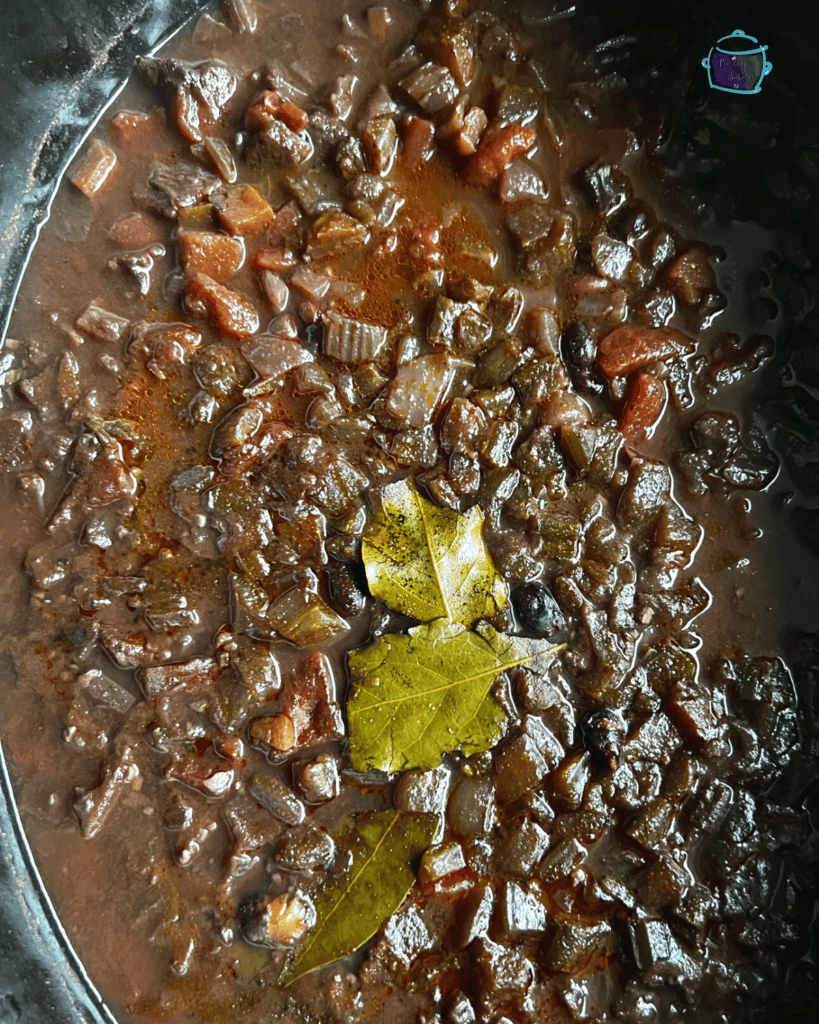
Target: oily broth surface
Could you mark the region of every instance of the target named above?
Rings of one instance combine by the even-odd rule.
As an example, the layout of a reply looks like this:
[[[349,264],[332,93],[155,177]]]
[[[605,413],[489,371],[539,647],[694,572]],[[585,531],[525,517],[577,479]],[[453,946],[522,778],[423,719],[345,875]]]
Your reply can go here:
[[[164,932],[169,912],[183,918],[188,909],[177,889],[166,831],[154,807],[154,781],[148,777],[122,798],[102,833],[90,842],[80,836],[69,807],[73,790],[93,787],[99,770],[99,754],[88,754],[63,742],[64,722],[75,672],[70,650],[50,648],[48,629],[39,625],[31,635],[29,654],[13,692],[13,715],[6,725],[6,740],[18,779],[20,802],[44,877],[68,933],[104,995],[123,1020],[155,1020],[158,1013],[175,1024],[215,1020],[229,1006],[239,1021],[274,1013],[288,1020],[290,997],[277,994],[268,952],[248,946],[235,933],[205,952],[190,972],[178,961],[176,981],[167,976],[168,942]],[[74,318],[92,296],[128,315],[116,279],[96,276],[114,250],[106,233],[130,199],[114,185],[89,202],[64,186],[24,284],[11,336],[40,345],[45,363],[50,351],[61,351]],[[707,527],[698,566],[715,601],[702,628],[702,662],[727,645],[737,645],[753,653],[778,654],[779,637],[766,612],[778,603],[758,554],[745,566],[746,552],[760,549],[738,498],[727,507],[711,496],[697,504],[695,514]],[[41,512],[21,509],[9,476],[7,506],[15,508],[13,536],[3,555],[6,592],[4,628],[9,635],[30,633],[29,587],[18,571],[26,552],[43,537]],[[339,12],[314,4],[301,9],[302,26],[287,14],[277,41],[285,67],[298,54],[298,70],[316,81],[331,77],[325,68],[327,40],[337,35]],[[116,106],[152,109],[153,123],[129,158],[134,180],[145,180],[156,157],[174,160],[181,145],[172,131],[164,132],[164,119],[146,89],[137,84]],[[172,440],[173,376],[166,382],[151,381],[151,391],[135,395],[158,452]],[[227,604],[225,571],[218,566],[193,575],[194,592],[225,595],[200,622],[193,642],[172,641],[170,648],[174,661],[196,652],[196,641],[219,629],[218,605]],[[206,897],[220,876],[225,837],[202,840],[206,853],[187,868],[200,917],[207,916]],[[414,1020],[416,999],[375,987],[360,1019]],[[271,58],[262,29],[256,37],[236,37],[220,59],[252,68]],[[377,805],[380,796],[354,790],[330,810],[315,813],[317,820],[331,828],[347,811]],[[84,383],[110,393],[123,371],[86,360]],[[669,419],[644,453],[651,457],[678,445],[683,427]],[[326,1012],[333,999],[308,978],[297,987],[298,996],[317,1013]],[[344,651],[365,639],[368,625],[361,622],[348,640],[330,653],[338,679],[343,679]],[[243,878],[234,896],[253,893],[261,883],[263,868],[259,864]],[[541,995],[538,1021],[566,1018],[561,1002],[548,1004]],[[203,53],[192,41],[179,39],[172,47],[182,59],[202,59]],[[404,37],[413,14],[408,5],[398,5],[395,38]],[[157,261],[156,280],[174,271],[173,250],[168,245],[166,256]],[[136,697],[133,673],[105,666]],[[297,670],[297,652],[278,651],[285,669]],[[48,496],[58,496],[68,478],[50,480]],[[151,527],[161,534],[165,512],[158,505]],[[187,439],[192,451],[202,449],[204,431]],[[360,19],[366,4],[348,4],[351,16]],[[67,433],[58,427],[53,438],[56,449]],[[364,78],[378,68],[356,65]],[[157,309],[164,307],[160,290],[153,291]],[[275,24],[280,12],[273,10],[266,15]],[[242,272],[248,288],[252,287],[250,271]],[[686,498],[683,503],[693,512],[696,504]],[[248,97],[256,87],[241,85]]]

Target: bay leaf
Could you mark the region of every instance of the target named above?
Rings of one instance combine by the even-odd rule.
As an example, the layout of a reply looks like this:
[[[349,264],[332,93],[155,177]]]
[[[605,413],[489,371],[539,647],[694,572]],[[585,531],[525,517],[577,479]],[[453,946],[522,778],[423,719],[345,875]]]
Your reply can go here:
[[[385,634],[369,647],[351,651],[348,661],[353,690],[347,704],[350,737],[349,755],[354,768],[363,771],[375,769],[390,773],[412,768],[436,769],[444,753],[458,749],[469,754],[489,749],[503,736],[506,713],[489,695],[493,682],[507,669],[527,663],[539,668],[563,648],[544,641],[500,634],[485,622],[470,630],[455,622],[439,619],[409,630],[407,634]]]
[[[320,888],[311,894],[316,912],[316,923],[286,960],[279,981],[285,987],[303,975],[347,955],[365,943],[385,920],[399,908],[415,881],[412,863],[432,843],[437,827],[437,816],[405,813],[389,810],[356,814],[345,831],[335,837],[337,847],[349,851],[349,862],[345,871],[338,875],[330,875]]]
[[[491,618],[507,601],[506,587],[494,565],[482,536],[483,516],[479,506],[474,506],[465,514],[438,507],[420,495],[411,480],[401,480],[385,486],[378,497],[375,516],[362,540],[362,555],[371,594],[394,610],[424,622],[442,618],[469,626],[481,618]]]

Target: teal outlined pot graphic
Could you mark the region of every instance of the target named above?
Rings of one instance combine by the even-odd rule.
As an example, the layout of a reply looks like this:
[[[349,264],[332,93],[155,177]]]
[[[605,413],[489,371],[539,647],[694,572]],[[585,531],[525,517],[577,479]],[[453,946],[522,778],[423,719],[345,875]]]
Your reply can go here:
[[[757,39],[746,34],[741,30],[736,30],[731,34],[721,38],[702,61],[703,66],[708,70],[709,84],[714,89],[728,92],[749,94],[760,92],[762,79],[771,71],[772,65],[766,58],[767,46],[759,44]]]

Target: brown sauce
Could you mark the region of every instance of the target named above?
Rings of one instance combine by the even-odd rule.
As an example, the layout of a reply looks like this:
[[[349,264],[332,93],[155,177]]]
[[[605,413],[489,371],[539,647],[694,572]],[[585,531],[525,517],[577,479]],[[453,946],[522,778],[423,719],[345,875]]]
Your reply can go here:
[[[60,918],[90,975],[122,1024],[277,1021],[526,1022],[768,1019],[807,924],[798,881],[784,881],[812,831],[808,814],[787,799],[787,779],[801,746],[786,633],[815,628],[816,582],[777,526],[788,475],[745,409],[769,355],[741,370],[758,328],[746,314],[743,281],[772,245],[760,228],[733,236],[724,264],[707,253],[725,235],[676,223],[644,144],[631,146],[623,108],[599,94],[568,22],[532,29],[501,8],[402,2],[303,3],[298,14],[279,2],[233,5],[259,17],[257,31],[236,33],[208,15],[167,51],[180,61],[219,60],[236,75],[231,95],[208,112],[195,72],[176,90],[179,67],[157,62],[131,84],[94,135],[118,160],[101,187],[93,142],[63,184],[23,285],[7,345],[18,359],[2,393],[4,549],[2,639],[17,668],[3,729],[28,833]],[[348,759],[348,653],[415,624],[368,593],[359,541],[376,516],[378,488],[409,477],[438,508],[483,511],[483,538],[511,598],[491,621],[499,632],[564,640],[568,647],[542,674],[513,669],[493,697],[508,713],[500,742],[467,758],[455,745],[435,773],[359,774]],[[435,808],[436,777],[448,788],[433,849],[452,848],[454,869],[435,875],[430,854],[400,910],[373,922],[373,939],[283,989],[277,979],[292,943],[259,940],[258,920],[279,897],[307,897],[346,869],[342,824],[371,810]],[[253,186],[273,222],[241,239],[242,261],[215,287],[186,272],[180,254],[185,231],[232,238],[221,212],[240,186]],[[514,157],[456,152],[470,143],[454,98],[465,93],[491,131],[534,132]],[[363,358],[327,355],[334,320],[383,330],[383,348]],[[270,611],[297,588],[324,625],[310,637]],[[429,122],[430,158],[408,167],[408,116]],[[457,31],[476,68],[472,85],[453,78],[457,53],[440,42]],[[197,127],[236,162],[237,181],[187,137]],[[340,789],[311,797],[304,771],[333,763]],[[446,100],[399,83],[431,61]],[[285,102],[261,129],[248,113],[266,88]],[[631,329],[622,373],[603,369],[617,330]],[[350,73],[357,77],[349,114],[328,94]],[[449,383],[418,412],[440,382],[423,358],[449,359]],[[301,727],[298,703],[330,679]],[[275,809],[259,795],[259,779],[279,789]],[[380,130],[397,133],[393,152],[371,141]],[[345,174],[339,148],[347,139],[355,166]],[[241,410],[258,412],[256,427],[236,426]],[[304,114],[308,127],[275,140]],[[588,117],[583,82],[600,106]],[[533,592],[555,620],[544,626]],[[270,335],[273,356],[252,346]],[[235,326],[250,308],[256,326]],[[313,156],[294,155],[309,136]],[[655,354],[633,363],[641,343]]]

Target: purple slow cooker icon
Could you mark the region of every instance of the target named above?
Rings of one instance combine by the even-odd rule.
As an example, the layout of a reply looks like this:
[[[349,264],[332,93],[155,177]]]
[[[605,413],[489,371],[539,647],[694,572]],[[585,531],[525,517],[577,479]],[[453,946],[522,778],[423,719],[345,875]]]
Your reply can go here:
[[[772,68],[772,64],[766,59],[767,46],[759,44],[757,39],[746,34],[741,30],[736,30],[729,35],[721,38],[702,62],[703,66],[708,69],[709,83],[712,88],[728,92],[749,93],[758,93],[761,88],[761,81]]]

